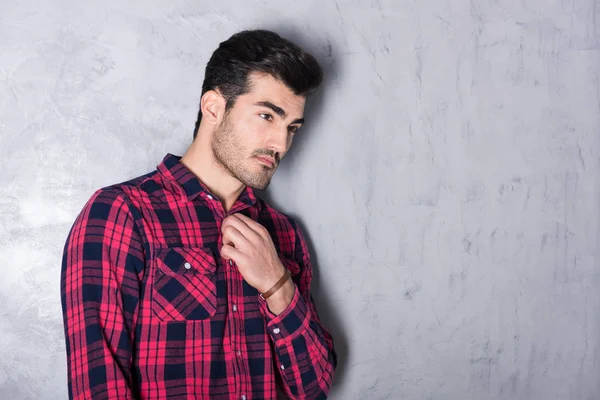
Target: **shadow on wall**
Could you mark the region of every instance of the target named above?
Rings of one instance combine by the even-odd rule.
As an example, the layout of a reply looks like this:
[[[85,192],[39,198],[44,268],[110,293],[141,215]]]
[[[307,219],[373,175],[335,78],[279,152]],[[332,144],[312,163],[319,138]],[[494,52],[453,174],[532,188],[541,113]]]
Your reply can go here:
[[[289,25],[281,29],[277,27],[264,27],[274,31],[297,44],[315,56],[323,68],[324,76],[323,86],[315,93],[309,96],[306,104],[305,113],[307,123],[303,128],[302,134],[295,138],[293,147],[286,157],[287,168],[295,162],[297,156],[301,151],[313,132],[311,124],[321,119],[323,107],[327,93],[328,77],[336,76],[335,59],[332,54],[332,45],[328,39],[323,43],[318,43],[318,48],[314,44],[303,42],[301,37],[290,30]],[[335,373],[332,394],[336,386],[342,386],[346,373],[346,363],[349,353],[347,344],[346,329],[336,313],[328,293],[327,287],[334,284],[333,282],[322,285],[319,275],[319,267],[318,256],[315,251],[311,237],[302,224],[302,218],[288,213],[292,217],[297,221],[304,234],[310,253],[313,266],[313,273],[312,294],[322,323],[329,331],[333,337],[338,360],[338,364]],[[262,198],[277,209],[286,212],[272,198],[268,191],[259,192]]]

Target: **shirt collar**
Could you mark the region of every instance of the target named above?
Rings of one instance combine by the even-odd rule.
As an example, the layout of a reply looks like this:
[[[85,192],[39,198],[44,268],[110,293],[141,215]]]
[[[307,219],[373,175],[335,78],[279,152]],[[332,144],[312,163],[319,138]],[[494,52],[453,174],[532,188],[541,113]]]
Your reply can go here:
[[[180,162],[181,157],[168,153],[157,167],[158,172],[173,183],[182,188],[188,200],[192,200],[199,195],[217,197],[213,194],[208,189],[184,164]],[[237,201],[250,206],[260,205],[255,190],[247,185],[237,200]]]

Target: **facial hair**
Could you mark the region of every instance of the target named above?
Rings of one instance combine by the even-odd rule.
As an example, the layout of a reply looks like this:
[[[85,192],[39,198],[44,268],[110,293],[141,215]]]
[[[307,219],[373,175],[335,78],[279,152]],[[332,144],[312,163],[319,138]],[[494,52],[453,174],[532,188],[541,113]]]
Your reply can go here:
[[[279,157],[272,151],[265,149],[256,149],[249,158],[248,152],[244,151],[240,133],[234,127],[229,117],[229,113],[226,113],[222,122],[216,129],[212,137],[211,144],[215,160],[224,171],[244,184],[254,189],[263,190],[267,188],[270,183],[273,174],[279,162]],[[266,155],[271,157],[275,160],[275,164],[273,168],[262,166],[259,172],[255,172],[246,166],[258,155]]]

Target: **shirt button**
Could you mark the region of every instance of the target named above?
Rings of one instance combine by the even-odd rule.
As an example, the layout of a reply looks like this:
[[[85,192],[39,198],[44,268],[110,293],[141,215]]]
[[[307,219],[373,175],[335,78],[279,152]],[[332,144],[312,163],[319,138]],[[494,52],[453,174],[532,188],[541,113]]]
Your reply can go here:
[[[208,196],[207,194],[207,198],[210,200],[213,200],[213,196],[209,194]]]
[[[191,268],[191,264],[188,262],[187,261],[184,265],[184,266],[186,269],[190,269]]]
[[[232,308],[234,312],[237,311],[237,306],[234,304],[232,307]]]
[[[285,370],[285,369],[284,365],[281,365],[280,369],[281,367],[281,370]]]
[[[233,262],[230,258],[229,263],[229,265],[232,266],[233,264]]]
[[[280,329],[279,328],[275,328],[274,330],[273,328],[273,332],[274,334],[278,334],[280,333]]]
[[[241,357],[241,350],[238,350],[237,353],[237,355]]]
[[[242,395],[241,398],[241,400],[246,400],[246,396],[244,395]]]

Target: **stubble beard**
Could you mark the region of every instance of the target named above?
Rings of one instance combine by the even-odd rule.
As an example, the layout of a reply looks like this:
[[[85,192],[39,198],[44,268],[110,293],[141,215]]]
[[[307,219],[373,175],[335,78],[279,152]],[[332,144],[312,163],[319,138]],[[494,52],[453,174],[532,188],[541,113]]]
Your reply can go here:
[[[248,186],[254,189],[263,190],[269,186],[274,170],[263,165],[261,169],[261,172],[257,173],[250,170],[243,165],[252,161],[252,157],[248,158],[244,151],[236,144],[239,143],[238,134],[232,125],[228,115],[226,115],[223,121],[216,129],[213,135],[211,143],[215,160],[218,164],[226,173]]]

